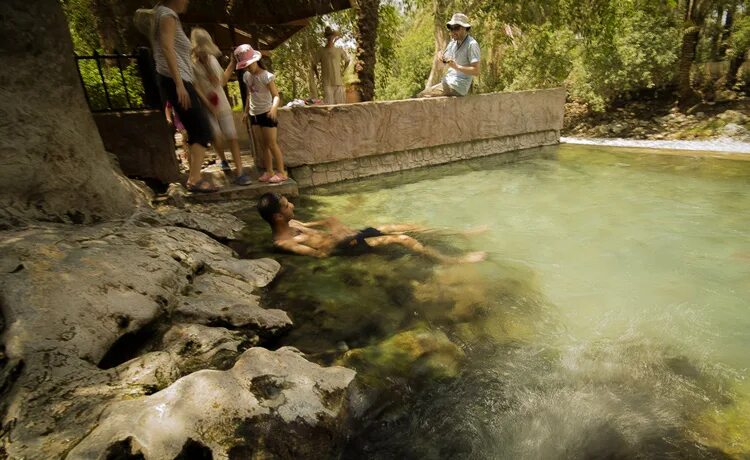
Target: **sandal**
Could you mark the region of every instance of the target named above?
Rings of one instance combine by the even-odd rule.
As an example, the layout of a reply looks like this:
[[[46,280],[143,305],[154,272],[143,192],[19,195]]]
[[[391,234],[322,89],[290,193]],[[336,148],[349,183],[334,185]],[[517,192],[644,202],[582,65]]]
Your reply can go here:
[[[264,174],[260,176],[258,180],[261,182],[267,182],[274,176],[267,172],[264,173]]]
[[[273,184],[280,184],[286,181],[288,178],[284,176],[279,174],[275,174],[275,175],[271,177],[268,181],[268,183]]]
[[[208,181],[206,179],[202,179],[194,184],[187,184],[187,187],[190,192],[197,193],[211,193],[215,192],[219,190],[219,188],[214,186]]]
[[[252,181],[251,181],[250,177],[246,174],[243,174],[236,178],[234,182],[236,185],[247,186],[245,185],[250,185]]]

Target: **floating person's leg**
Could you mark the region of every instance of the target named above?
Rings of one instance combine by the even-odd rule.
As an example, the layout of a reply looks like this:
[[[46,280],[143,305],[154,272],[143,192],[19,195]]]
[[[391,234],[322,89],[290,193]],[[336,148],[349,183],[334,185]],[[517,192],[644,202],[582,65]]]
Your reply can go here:
[[[407,235],[385,235],[376,237],[366,238],[366,242],[369,246],[374,247],[394,245],[400,245],[416,253],[425,255],[444,263],[467,263],[480,262],[486,258],[486,253],[482,252],[472,252],[460,257],[453,257],[447,256],[433,249],[427,247],[415,239]]]

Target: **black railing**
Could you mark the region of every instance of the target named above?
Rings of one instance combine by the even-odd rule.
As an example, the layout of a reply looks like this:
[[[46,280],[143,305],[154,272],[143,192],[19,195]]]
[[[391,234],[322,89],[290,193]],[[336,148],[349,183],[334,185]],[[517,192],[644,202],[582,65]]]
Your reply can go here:
[[[160,108],[160,101],[156,87],[154,67],[150,52],[147,48],[140,48],[135,54],[121,54],[116,52],[112,54],[100,54],[96,52],[89,56],[83,56],[75,55],[78,72],[91,112],[111,112],[155,109]]]

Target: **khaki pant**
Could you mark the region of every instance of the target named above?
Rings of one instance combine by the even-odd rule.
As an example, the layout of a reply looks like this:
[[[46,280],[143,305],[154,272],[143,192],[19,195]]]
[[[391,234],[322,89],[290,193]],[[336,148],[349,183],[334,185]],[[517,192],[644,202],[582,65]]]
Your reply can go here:
[[[445,81],[440,81],[442,82],[436,84],[431,87],[424,90],[417,95],[421,98],[430,97],[453,96],[461,96],[457,92],[450,87]]]
[[[342,104],[346,102],[345,91],[345,87],[340,85],[338,86],[324,86],[324,104]]]

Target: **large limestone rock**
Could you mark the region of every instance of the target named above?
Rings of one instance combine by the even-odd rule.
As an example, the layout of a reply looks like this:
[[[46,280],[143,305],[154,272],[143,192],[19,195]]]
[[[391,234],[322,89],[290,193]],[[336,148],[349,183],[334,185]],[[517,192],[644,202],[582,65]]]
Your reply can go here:
[[[87,104],[76,68],[70,34],[60,2],[46,1],[4,0],[0,5],[0,54],[2,58],[0,69],[0,97],[4,101],[0,107],[0,219],[0,228],[14,227],[30,220],[45,220],[59,222],[88,223],[130,214],[137,206],[146,204],[146,199],[139,189],[120,172],[105,149]],[[40,69],[52,69],[44,78],[40,78]]]
[[[268,284],[280,267],[272,260],[235,260],[233,251],[201,232],[163,224],[158,218],[152,222],[153,211],[144,211],[130,220],[87,227],[74,227],[50,224],[0,234],[0,304],[3,348],[0,375],[3,396],[0,411],[3,428],[0,444],[10,458],[59,458],[96,427],[103,412],[118,401],[140,399],[165,388],[191,371],[207,368],[228,369],[244,349],[291,326],[288,316],[280,310],[264,310],[254,289]],[[178,324],[167,331],[171,319],[187,320],[187,316],[204,325]],[[217,318],[222,319],[225,328],[208,327]],[[180,316],[179,310],[194,313]]]
[[[172,459],[189,449],[195,452],[211,453],[214,459],[238,458],[328,458],[340,437],[347,403],[347,391],[355,375],[354,371],[340,367],[324,368],[306,361],[295,349],[283,348],[275,352],[260,348],[253,348],[245,352],[233,368],[227,371],[200,371],[182,378],[167,388],[148,397],[120,402],[111,406],[103,415],[100,424],[67,455],[68,460],[107,458],[106,454],[124,445],[128,446],[131,455],[141,454],[145,459]],[[283,430],[284,426],[294,426],[293,430]]]

